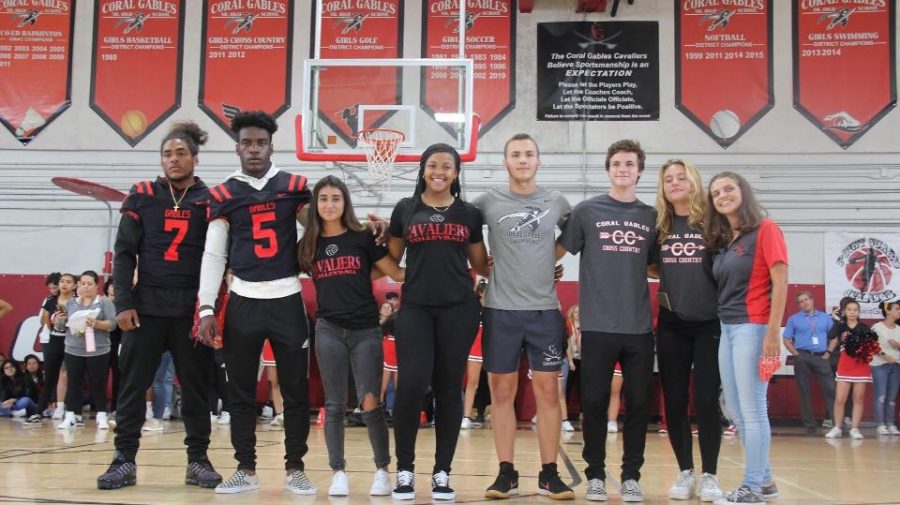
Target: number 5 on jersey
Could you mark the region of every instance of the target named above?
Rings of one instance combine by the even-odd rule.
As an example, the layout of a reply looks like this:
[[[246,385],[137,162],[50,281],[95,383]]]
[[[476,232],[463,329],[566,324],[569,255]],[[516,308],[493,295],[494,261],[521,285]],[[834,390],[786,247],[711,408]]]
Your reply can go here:
[[[263,259],[274,257],[278,252],[278,245],[276,233],[273,229],[262,227],[266,223],[272,222],[276,220],[276,216],[274,211],[252,214],[252,233],[253,239],[258,242],[254,246],[254,252],[257,257]]]

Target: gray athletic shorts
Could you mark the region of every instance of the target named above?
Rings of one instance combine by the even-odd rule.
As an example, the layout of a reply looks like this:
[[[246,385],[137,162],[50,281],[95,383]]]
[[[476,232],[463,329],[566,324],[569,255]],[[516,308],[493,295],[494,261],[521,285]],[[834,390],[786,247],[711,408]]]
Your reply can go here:
[[[535,371],[558,372],[565,357],[564,350],[565,330],[562,314],[557,309],[543,310],[506,310],[485,308],[483,312],[484,333],[482,338],[483,366],[488,372],[499,373],[509,373],[518,371],[521,351],[525,351],[531,369]]]

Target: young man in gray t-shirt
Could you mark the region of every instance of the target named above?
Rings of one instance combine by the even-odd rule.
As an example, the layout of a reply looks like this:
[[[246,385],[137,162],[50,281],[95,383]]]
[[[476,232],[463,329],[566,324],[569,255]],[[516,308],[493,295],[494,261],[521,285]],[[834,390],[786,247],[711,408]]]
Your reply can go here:
[[[500,467],[498,478],[485,492],[485,497],[496,499],[518,494],[518,475],[513,466],[516,425],[514,402],[517,390],[520,353],[524,350],[528,358],[533,378],[533,387],[538,413],[538,437],[542,469],[539,475],[538,493],[556,499],[574,499],[574,492],[562,482],[556,468],[561,422],[559,399],[558,375],[565,356],[564,349],[565,332],[554,284],[554,272],[557,259],[556,228],[563,228],[571,209],[567,200],[558,191],[548,191],[537,186],[536,175],[540,162],[538,145],[528,134],[517,134],[507,141],[504,151],[504,163],[509,174],[508,189],[490,189],[472,203],[480,209],[489,228],[489,243],[494,262],[484,302],[482,347],[484,368],[488,371],[492,402],[492,429]]]
[[[645,448],[653,365],[653,335],[646,267],[656,263],[654,256],[657,234],[655,209],[639,201],[636,196],[637,183],[644,170],[645,155],[638,142],[622,139],[609,147],[606,159],[606,170],[610,180],[610,192],[581,202],[575,208],[558,242],[571,254],[580,254],[579,273],[579,293],[581,333],[581,383],[584,441],[583,456],[588,466],[585,472],[588,480],[587,500],[606,501],[605,468],[607,423],[606,412],[610,396],[610,385],[616,361],[621,364],[626,407],[621,493],[623,501],[642,501],[643,497],[638,483]]]

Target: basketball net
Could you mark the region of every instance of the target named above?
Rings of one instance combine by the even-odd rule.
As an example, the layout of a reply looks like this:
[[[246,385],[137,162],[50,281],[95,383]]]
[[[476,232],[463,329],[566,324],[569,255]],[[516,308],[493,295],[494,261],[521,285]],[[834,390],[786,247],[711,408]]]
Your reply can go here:
[[[388,129],[374,128],[360,131],[357,138],[365,153],[367,161],[369,180],[374,183],[382,183],[390,179],[393,171],[394,164],[400,145],[405,140],[405,134],[400,131]]]

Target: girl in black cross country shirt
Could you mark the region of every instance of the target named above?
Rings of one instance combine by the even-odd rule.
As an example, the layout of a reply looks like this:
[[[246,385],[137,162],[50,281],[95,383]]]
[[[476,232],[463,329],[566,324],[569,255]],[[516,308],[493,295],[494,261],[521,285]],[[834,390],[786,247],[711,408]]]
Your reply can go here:
[[[374,238],[360,223],[355,215],[347,186],[335,176],[327,176],[319,181],[314,188],[303,237],[299,244],[298,257],[300,268],[314,279],[317,297],[316,354],[324,385],[326,410],[325,439],[333,474],[329,496],[347,496],[349,488],[344,451],[344,418],[349,373],[352,366],[356,389],[374,456],[376,470],[370,492],[374,496],[388,495],[391,490],[387,468],[390,462],[388,429],[380,400],[382,368],[382,333],[379,325],[378,308],[371,286],[373,267],[397,281],[403,281],[403,272],[383,247],[376,246]]]
[[[480,275],[487,276],[486,252],[483,242],[481,214],[474,206],[460,199],[460,158],[456,150],[447,144],[433,144],[422,153],[414,196],[399,201],[391,217],[389,252],[398,262],[406,249],[406,281],[403,286],[402,304],[397,317],[395,334],[398,366],[398,382],[393,413],[397,464],[397,485],[392,494],[395,499],[414,499],[414,459],[420,407],[428,386],[432,388],[436,403],[435,418],[436,456],[432,480],[432,498],[440,500],[453,500],[456,494],[449,486],[450,465],[455,451],[463,410],[460,390],[470,348],[475,337],[479,322],[480,306],[473,290],[473,279],[469,272],[467,260]]]

